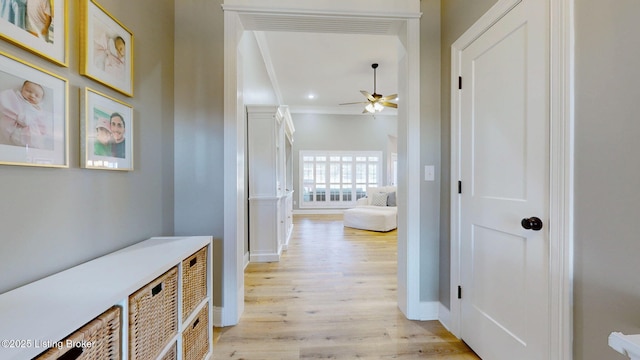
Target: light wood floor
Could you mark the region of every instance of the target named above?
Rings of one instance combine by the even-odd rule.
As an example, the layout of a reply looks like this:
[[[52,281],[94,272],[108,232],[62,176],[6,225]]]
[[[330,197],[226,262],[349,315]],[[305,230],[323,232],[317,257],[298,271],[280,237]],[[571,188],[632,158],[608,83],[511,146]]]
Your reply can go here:
[[[409,321],[397,308],[397,262],[396,231],[381,233],[344,228],[341,215],[294,216],[294,232],[287,251],[283,255],[279,263],[250,263],[245,272],[245,310],[238,325],[214,330],[214,359],[280,360],[295,359],[411,359],[419,358],[442,359],[479,359],[468,347],[452,335],[437,321]]]

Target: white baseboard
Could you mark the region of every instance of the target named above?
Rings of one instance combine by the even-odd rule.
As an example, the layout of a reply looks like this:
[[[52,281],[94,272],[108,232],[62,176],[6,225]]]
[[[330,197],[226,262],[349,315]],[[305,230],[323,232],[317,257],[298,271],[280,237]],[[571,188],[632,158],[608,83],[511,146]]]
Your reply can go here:
[[[213,306],[213,326],[216,327],[223,327],[222,314],[222,307]]]
[[[439,320],[442,325],[449,331],[451,332],[450,321],[451,323],[451,316],[450,309],[446,308],[442,303],[439,303]]]
[[[338,214],[343,214],[345,209],[296,209],[298,210],[293,210],[293,214],[296,215],[311,215]]]
[[[250,253],[248,252],[247,251],[244,255],[244,263],[243,270],[246,270],[246,268],[250,262]]]
[[[439,314],[440,302],[420,302],[419,307],[419,320],[424,321],[435,320],[439,320]]]

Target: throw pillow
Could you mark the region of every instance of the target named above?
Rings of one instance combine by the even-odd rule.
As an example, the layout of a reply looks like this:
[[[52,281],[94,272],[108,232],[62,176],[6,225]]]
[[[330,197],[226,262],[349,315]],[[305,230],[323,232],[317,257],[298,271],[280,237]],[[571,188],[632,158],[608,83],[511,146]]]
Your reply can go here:
[[[383,192],[379,193],[373,193],[372,196],[371,201],[371,205],[378,206],[387,206],[387,193],[381,193]]]
[[[388,192],[387,202],[387,206],[397,206],[396,201],[396,192],[390,192],[389,194]]]

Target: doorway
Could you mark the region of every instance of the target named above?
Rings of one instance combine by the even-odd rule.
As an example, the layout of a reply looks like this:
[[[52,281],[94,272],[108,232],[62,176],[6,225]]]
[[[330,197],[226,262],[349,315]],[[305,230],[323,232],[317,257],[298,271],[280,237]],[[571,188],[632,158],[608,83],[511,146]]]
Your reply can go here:
[[[316,4],[317,7],[327,6],[331,9],[274,10],[271,3],[269,9],[259,8],[260,1],[255,1],[257,8],[224,4],[225,38],[225,66],[224,147],[229,153],[225,155],[224,166],[225,209],[224,220],[224,250],[223,308],[221,314],[221,322],[223,326],[236,324],[243,310],[244,289],[243,270],[246,203],[246,189],[237,185],[243,183],[246,176],[244,165],[237,162],[244,157],[246,126],[244,119],[244,104],[241,97],[242,72],[241,57],[238,53],[238,43],[244,31],[293,31],[303,22],[306,31],[324,32],[328,31],[349,33],[356,22],[361,32],[375,34],[383,31],[388,35],[393,34],[397,36],[403,48],[399,57],[398,92],[403,99],[403,106],[398,109],[398,196],[400,205],[398,212],[398,307],[410,319],[424,318],[420,313],[420,243],[420,188],[419,179],[409,176],[409,169],[418,168],[420,159],[420,92],[419,73],[420,69],[419,12],[408,12],[404,14],[390,14],[385,6],[369,6],[366,13],[356,13],[343,8],[346,3],[341,2],[342,11],[335,11],[336,4]]]

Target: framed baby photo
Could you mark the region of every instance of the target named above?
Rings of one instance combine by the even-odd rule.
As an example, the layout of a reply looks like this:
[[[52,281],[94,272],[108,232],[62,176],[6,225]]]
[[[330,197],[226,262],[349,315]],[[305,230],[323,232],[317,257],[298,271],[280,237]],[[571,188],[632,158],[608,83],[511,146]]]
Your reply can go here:
[[[7,165],[14,165],[68,168],[68,83],[66,79],[7,54],[0,52],[0,164]]]
[[[127,96],[133,97],[133,33],[112,16],[94,0],[80,0],[81,7],[80,52],[80,73]]]
[[[67,33],[68,24],[67,17],[67,7],[69,0],[1,0],[0,5],[0,38],[12,43],[51,61],[61,66],[68,66],[68,56]]]
[[[90,88],[85,88],[81,90],[81,124],[80,128],[81,142],[81,167],[89,169],[97,169],[129,171],[133,171],[133,110],[130,105]]]

